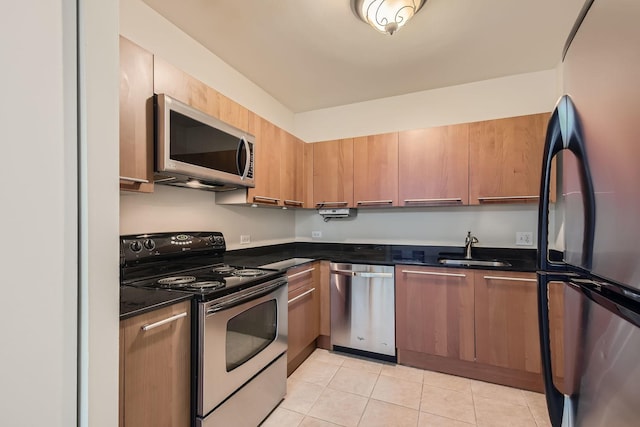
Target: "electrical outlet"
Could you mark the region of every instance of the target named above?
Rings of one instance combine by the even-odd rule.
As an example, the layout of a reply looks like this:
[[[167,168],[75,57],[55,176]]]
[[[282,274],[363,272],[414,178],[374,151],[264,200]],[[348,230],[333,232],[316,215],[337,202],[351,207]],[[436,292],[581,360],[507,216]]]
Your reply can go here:
[[[251,242],[251,240],[250,235],[241,235],[240,238],[240,244],[247,244]]]
[[[312,234],[312,238],[322,238],[322,232],[320,231],[312,231],[311,236]]]
[[[532,246],[533,244],[533,233],[531,232],[516,232],[516,245],[528,246]]]

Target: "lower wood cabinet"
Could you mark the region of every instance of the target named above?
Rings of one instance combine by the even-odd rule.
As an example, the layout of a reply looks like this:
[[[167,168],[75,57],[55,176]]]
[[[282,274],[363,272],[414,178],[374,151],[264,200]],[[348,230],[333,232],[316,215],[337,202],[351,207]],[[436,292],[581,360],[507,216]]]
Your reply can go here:
[[[538,322],[536,273],[418,267],[399,264],[396,268],[396,327],[398,363],[536,391],[543,390]],[[563,388],[563,360],[564,354],[563,301],[562,284],[552,284],[549,289],[551,320],[551,339],[552,361],[557,377],[553,379],[559,388]]]
[[[287,362],[287,375],[291,374],[313,351],[316,347],[316,339],[319,335],[320,321],[319,263],[316,262],[289,269],[287,275],[289,283],[288,300],[288,339]]]
[[[190,427],[190,387],[191,321],[190,302],[186,301],[124,320],[120,322],[120,427]]]
[[[413,266],[397,266],[395,271],[396,285],[396,348],[433,355],[470,361],[474,361],[474,285],[472,272],[456,269],[428,268]]]
[[[539,374],[541,369],[537,305],[537,284],[535,273],[476,271],[475,275],[476,301],[475,317],[476,329],[476,360],[480,363],[510,369]]]

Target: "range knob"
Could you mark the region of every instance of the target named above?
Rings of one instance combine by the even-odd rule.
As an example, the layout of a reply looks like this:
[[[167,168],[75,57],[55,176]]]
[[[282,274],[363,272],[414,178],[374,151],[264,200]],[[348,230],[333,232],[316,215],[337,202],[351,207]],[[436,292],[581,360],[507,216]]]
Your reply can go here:
[[[215,236],[215,243],[220,245],[224,244],[224,238],[221,236]]]
[[[146,239],[143,244],[144,248],[148,249],[146,250],[151,250],[155,249],[156,245],[153,239]]]
[[[135,253],[137,253],[141,251],[142,249],[142,245],[138,240],[131,242],[130,247],[131,251]]]

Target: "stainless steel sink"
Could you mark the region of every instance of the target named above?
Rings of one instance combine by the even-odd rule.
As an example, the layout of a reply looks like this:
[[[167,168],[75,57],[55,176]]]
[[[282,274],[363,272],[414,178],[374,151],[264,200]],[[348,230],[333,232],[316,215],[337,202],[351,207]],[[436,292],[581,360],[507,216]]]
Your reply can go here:
[[[495,267],[508,267],[512,265],[508,262],[497,260],[489,260],[467,259],[458,259],[442,258],[438,260],[440,264],[446,265],[457,266],[472,266]]]

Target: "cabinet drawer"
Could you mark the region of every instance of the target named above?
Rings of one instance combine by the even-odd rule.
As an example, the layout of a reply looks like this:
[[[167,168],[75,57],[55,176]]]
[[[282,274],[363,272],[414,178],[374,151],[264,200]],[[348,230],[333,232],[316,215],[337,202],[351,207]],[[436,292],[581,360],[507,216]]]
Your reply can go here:
[[[306,286],[312,289],[314,282],[314,275],[317,269],[315,263],[311,263],[296,267],[292,268],[287,271],[288,286],[289,292],[289,300],[292,296],[299,288]]]

